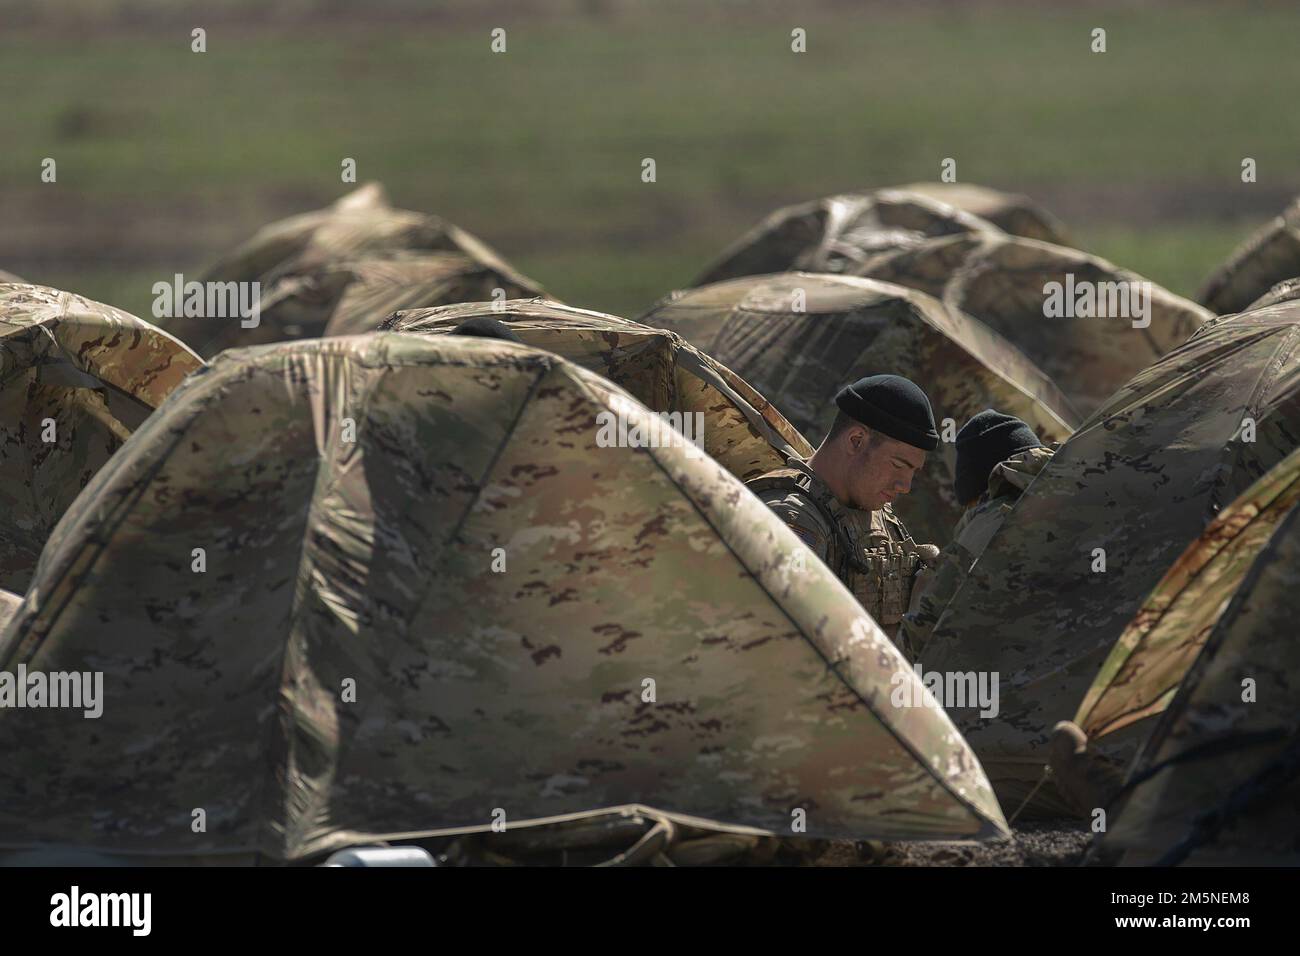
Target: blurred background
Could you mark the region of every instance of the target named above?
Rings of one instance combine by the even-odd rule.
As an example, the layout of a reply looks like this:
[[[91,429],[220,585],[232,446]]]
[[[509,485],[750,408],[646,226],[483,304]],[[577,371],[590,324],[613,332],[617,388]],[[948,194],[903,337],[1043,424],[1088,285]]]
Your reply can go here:
[[[339,181],[342,158],[356,158],[358,183],[381,180],[397,206],[439,214],[485,239],[518,268],[570,304],[635,317],[661,295],[690,282],[723,247],[777,206],[841,191],[937,179],[944,157],[957,159],[957,180],[1026,193],[1062,219],[1077,244],[1189,296],[1240,241],[1300,192],[1300,74],[1294,0],[1284,3],[1108,2],[763,2],[752,0],[558,0],[552,2],[252,0],[0,0],[0,100],[5,107],[0,165],[0,268],[150,317],[151,284],[179,272],[196,279],[207,264],[273,219],[319,207],[356,187]],[[43,158],[57,159],[57,184],[40,182]],[[506,54],[490,52],[490,30],[507,30]],[[1107,53],[1089,52],[1094,27],[1107,30]],[[190,30],[207,30],[207,53],[192,54]],[[807,30],[807,53],[791,53],[791,29]],[[1257,160],[1258,182],[1241,183],[1242,158]],[[642,158],[656,159],[657,183],[641,182]]]

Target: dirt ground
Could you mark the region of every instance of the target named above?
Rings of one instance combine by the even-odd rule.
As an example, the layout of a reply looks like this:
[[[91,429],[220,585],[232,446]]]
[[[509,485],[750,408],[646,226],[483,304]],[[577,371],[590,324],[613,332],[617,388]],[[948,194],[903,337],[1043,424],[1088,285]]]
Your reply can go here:
[[[1038,822],[1028,822],[1014,826],[1011,838],[978,843],[899,843],[830,841],[824,851],[810,859],[809,865],[820,867],[867,866],[958,866],[962,867],[1003,866],[1075,866],[1081,864],[1092,835],[1085,821],[1050,820]]]

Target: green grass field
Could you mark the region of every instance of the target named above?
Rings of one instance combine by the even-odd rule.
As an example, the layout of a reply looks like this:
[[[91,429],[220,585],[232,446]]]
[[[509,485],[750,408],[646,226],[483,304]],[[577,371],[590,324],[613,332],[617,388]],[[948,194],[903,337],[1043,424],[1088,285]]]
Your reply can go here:
[[[840,190],[936,178],[943,157],[956,158],[960,180],[1028,192],[1064,219],[1078,243],[1188,295],[1243,236],[1300,191],[1300,113],[1293,108],[1300,67],[1293,50],[1299,14],[1285,5],[1172,4],[1071,7],[1039,4],[764,5],[733,3],[648,3],[559,19],[502,10],[370,23],[341,15],[258,24],[246,5],[208,27],[208,53],[190,53],[189,18],[36,22],[0,33],[0,78],[6,104],[6,148],[0,152],[0,267],[147,315],[151,283],[176,271],[191,273],[271,219],[324,204],[344,192],[339,162],[355,157],[361,181],[381,180],[399,205],[439,213],[480,235],[554,294],[576,305],[636,316],[655,298],[688,281],[727,243],[773,207]],[[508,53],[489,52],[491,26],[507,28]],[[790,29],[807,29],[808,53],[790,52]],[[1258,161],[1259,182],[1239,182],[1245,155]],[[1106,28],[1108,52],[1090,53],[1090,30]],[[658,182],[640,182],[641,158],[656,158]],[[41,160],[58,162],[58,182],[40,182]]]

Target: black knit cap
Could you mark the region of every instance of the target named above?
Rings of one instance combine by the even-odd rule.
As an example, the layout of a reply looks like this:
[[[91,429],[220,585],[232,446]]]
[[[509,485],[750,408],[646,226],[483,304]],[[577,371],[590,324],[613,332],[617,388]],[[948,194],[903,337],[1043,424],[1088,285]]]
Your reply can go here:
[[[862,378],[840,390],[834,399],[838,408],[851,418],[872,429],[897,440],[926,451],[936,448],[939,440],[930,403],[923,391],[908,379],[896,375],[882,374]]]
[[[1029,426],[1018,418],[987,408],[973,417],[958,431],[956,438],[956,475],[953,487],[959,502],[963,504],[980,497],[986,489],[989,476],[995,466],[1013,456],[1042,444]]]
[[[453,329],[451,334],[501,339],[523,344],[521,339],[506,324],[494,319],[483,317],[474,317],[463,322]]]

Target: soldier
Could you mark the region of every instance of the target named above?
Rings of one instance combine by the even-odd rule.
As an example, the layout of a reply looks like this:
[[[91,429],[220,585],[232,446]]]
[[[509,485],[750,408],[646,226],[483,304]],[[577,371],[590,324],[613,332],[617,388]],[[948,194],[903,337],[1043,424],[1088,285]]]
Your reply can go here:
[[[937,546],[915,544],[889,503],[910,490],[912,478],[939,441],[930,404],[923,391],[911,381],[893,374],[866,377],[840,390],[835,399],[839,410],[825,439],[807,461],[790,457],[786,466],[749,480],[747,486],[783,520],[843,582],[867,611],[887,632],[895,628],[908,605],[915,573],[939,555]]]
[[[911,605],[899,629],[899,643],[919,655],[952,596],[956,593],[974,564],[1030,482],[1050,461],[1054,450],[1042,445],[1032,429],[1020,419],[987,408],[970,419],[957,434],[954,493],[966,509],[955,528],[952,541],[945,547],[932,571],[928,569],[919,574]]]

